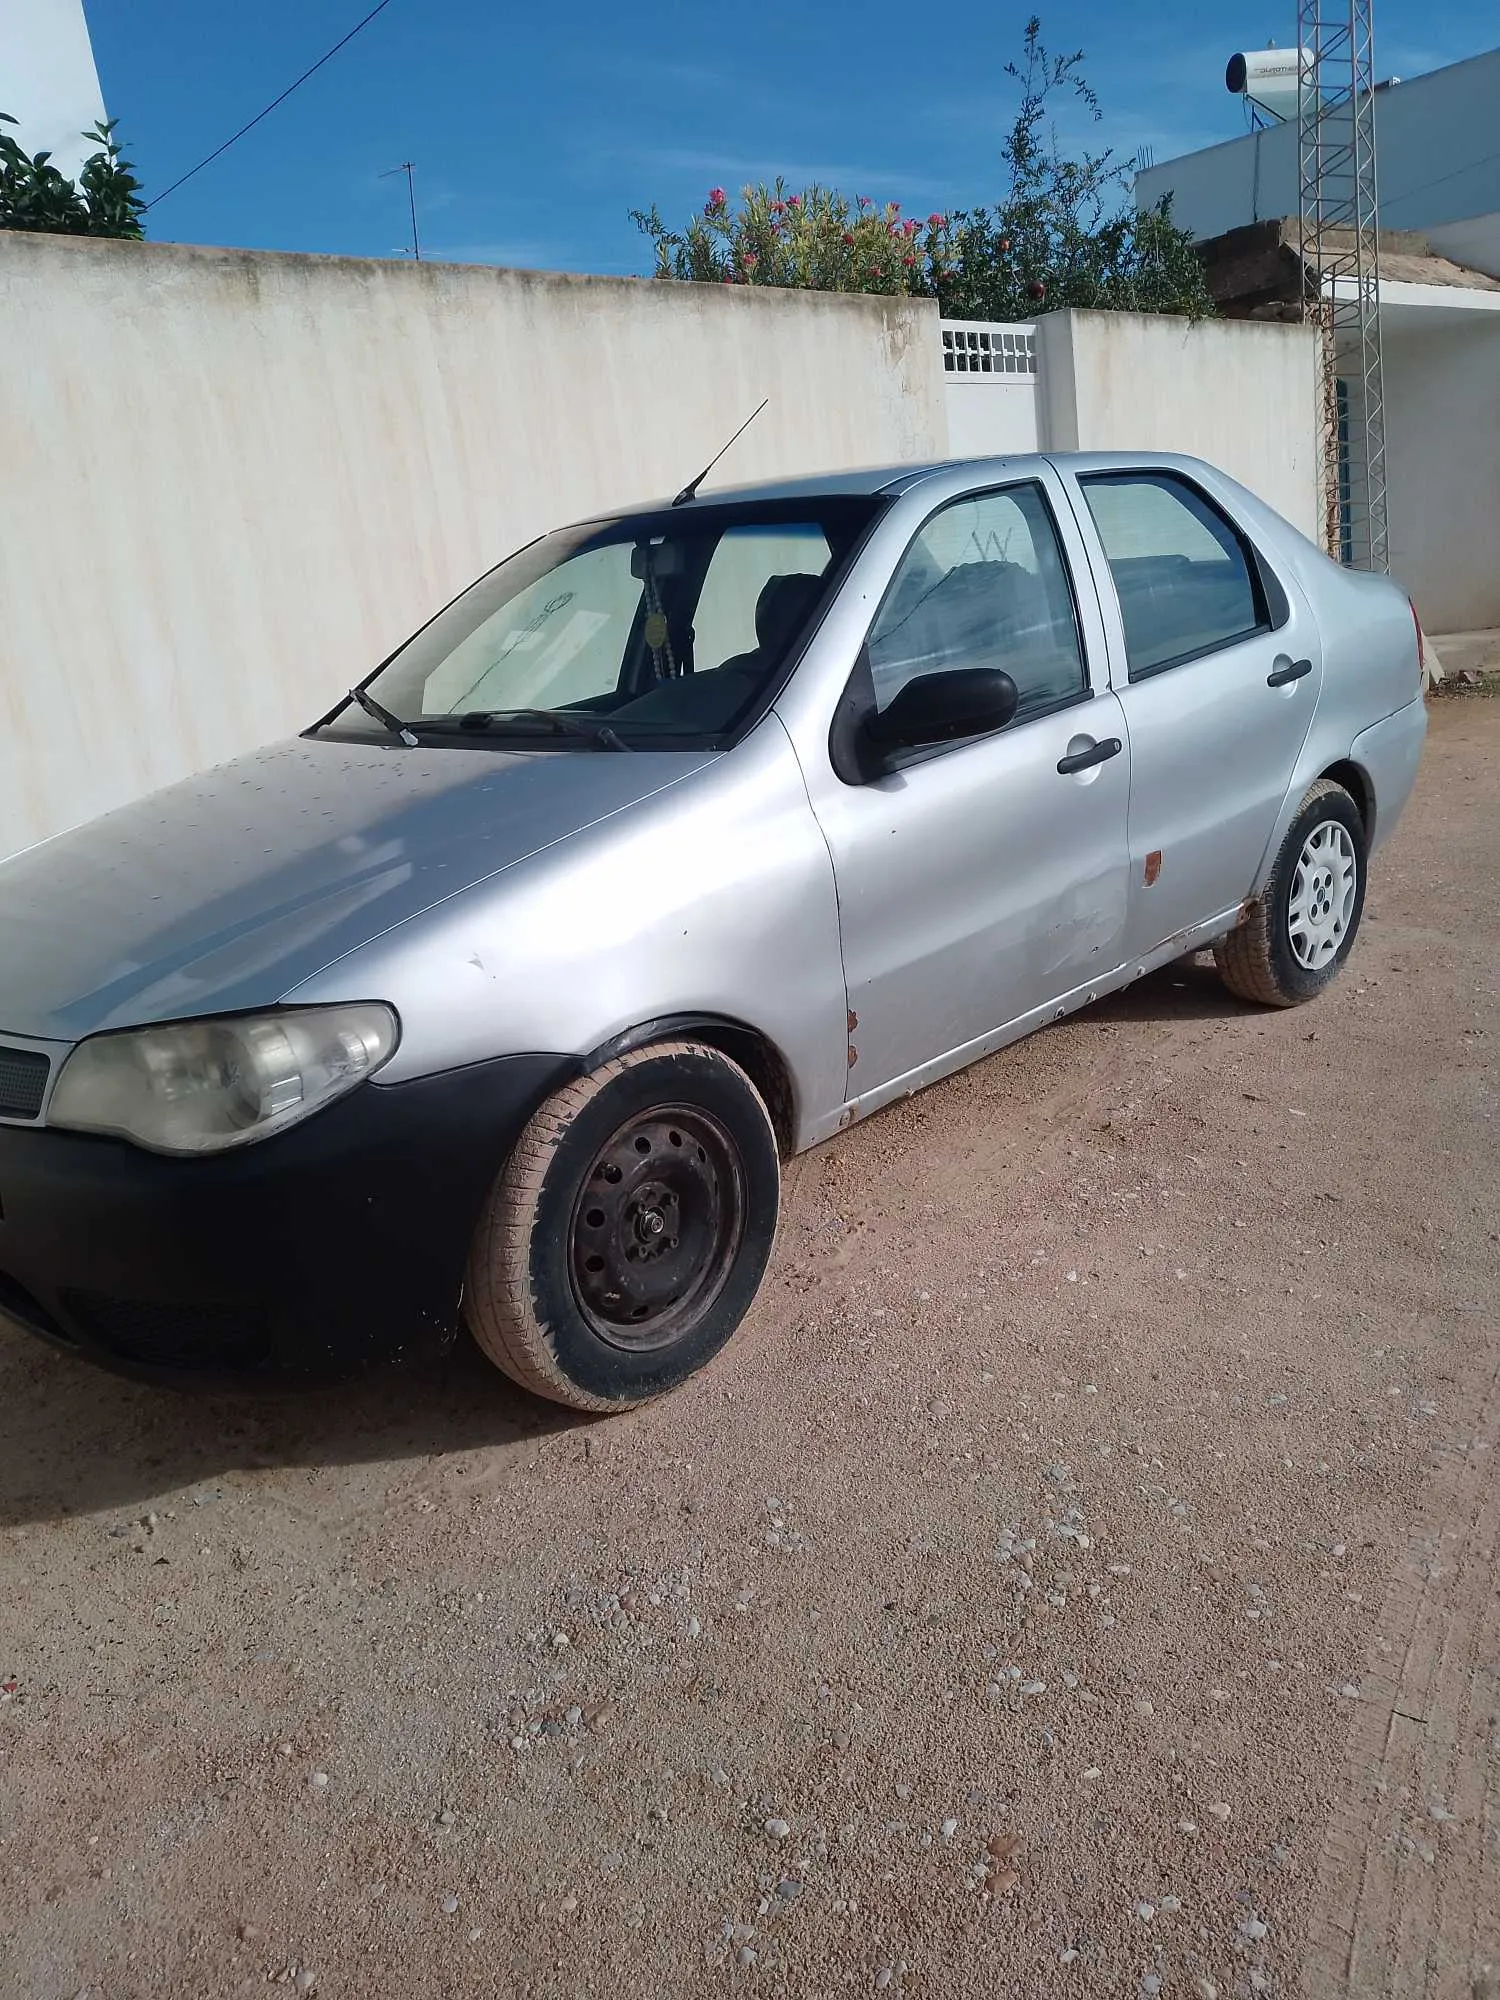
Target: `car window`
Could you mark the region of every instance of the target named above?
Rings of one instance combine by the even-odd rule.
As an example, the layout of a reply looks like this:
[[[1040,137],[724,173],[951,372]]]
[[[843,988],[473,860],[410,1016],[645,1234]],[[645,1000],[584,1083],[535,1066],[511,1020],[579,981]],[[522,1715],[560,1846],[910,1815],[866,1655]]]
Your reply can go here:
[[[884,710],[906,683],[924,674],[977,667],[1002,668],[1019,688],[1018,721],[1081,695],[1087,684],[1075,610],[1064,559],[1049,510],[1038,486],[1029,483],[957,501],[939,511],[923,526],[905,555],[871,633],[867,650],[878,709]]]
[[[1238,533],[1212,503],[1188,483],[1170,475],[1145,472],[1084,477],[1080,483],[1100,537],[1119,599],[1125,636],[1129,676],[1133,680],[1233,643],[1266,627],[1267,621],[1250,558]]]
[[[564,706],[618,685],[625,645],[644,589],[632,572],[630,545],[616,544],[580,553],[562,570],[543,576],[477,624],[430,673],[421,689],[420,714],[443,715],[475,709]]]
[[[733,528],[720,537],[711,556],[693,616],[693,670],[711,670],[735,658],[754,653],[757,647],[756,608],[770,576],[822,576],[832,556],[826,536],[817,524],[756,525]]]
[[[504,746],[517,739],[554,749],[589,740],[604,746],[714,747],[754,716],[770,697],[801,636],[887,502],[882,495],[854,493],[771,498],[740,497],[596,520],[541,538],[496,567],[441,611],[368,680],[369,694],[428,745]],[[350,701],[317,726],[362,739],[389,736],[390,726]]]

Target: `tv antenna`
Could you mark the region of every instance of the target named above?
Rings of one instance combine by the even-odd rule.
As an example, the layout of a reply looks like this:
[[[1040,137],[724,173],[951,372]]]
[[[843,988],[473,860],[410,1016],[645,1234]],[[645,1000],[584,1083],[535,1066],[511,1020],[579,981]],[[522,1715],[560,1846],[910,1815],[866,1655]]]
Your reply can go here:
[[[388,178],[398,174],[405,174],[408,188],[412,241],[409,253],[415,261],[421,261],[421,253],[414,190],[414,163],[408,160],[400,163],[395,167],[382,173],[379,177]],[[404,249],[401,254],[408,254]]]

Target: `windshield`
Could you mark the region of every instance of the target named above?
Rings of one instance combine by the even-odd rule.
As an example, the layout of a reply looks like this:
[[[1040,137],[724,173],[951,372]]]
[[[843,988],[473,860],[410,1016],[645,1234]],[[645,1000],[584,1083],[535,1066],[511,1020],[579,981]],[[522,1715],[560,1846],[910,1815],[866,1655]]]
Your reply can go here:
[[[881,504],[877,496],[838,496],[782,502],[742,502],[628,517],[553,534],[517,554],[472,586],[397,653],[367,685],[388,720],[350,702],[329,726],[342,736],[377,737],[403,726],[424,744],[524,737],[548,748],[716,747],[762,706],[788,657]]]

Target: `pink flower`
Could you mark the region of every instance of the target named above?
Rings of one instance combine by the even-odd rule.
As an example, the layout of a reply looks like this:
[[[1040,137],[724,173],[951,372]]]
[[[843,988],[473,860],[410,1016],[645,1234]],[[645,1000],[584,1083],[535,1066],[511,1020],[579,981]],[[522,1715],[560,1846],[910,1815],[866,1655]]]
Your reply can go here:
[[[846,231],[843,235],[843,241],[846,246],[854,246],[856,239],[853,233]]]
[[[773,215],[780,215],[784,212],[786,204],[780,200],[773,200],[769,205],[769,212]]]
[[[707,201],[708,210],[723,207],[727,199],[725,191],[722,187],[716,186],[709,190]]]
[[[744,251],[741,260],[743,265],[747,270],[754,268],[758,261],[756,254],[750,251]]]
[[[794,210],[801,208],[801,198],[796,195],[792,195],[786,198],[786,207]]]
[[[935,228],[944,226],[946,222],[946,217],[938,213],[934,213],[928,217],[928,226]]]
[[[915,235],[918,231],[920,226],[917,220],[913,219],[908,219],[904,225],[905,232],[909,235]]]
[[[902,258],[903,265],[907,267],[914,267],[918,260],[914,255],[908,254]]]
[[[865,208],[871,206],[871,198],[866,195],[861,194],[856,197],[859,208]]]

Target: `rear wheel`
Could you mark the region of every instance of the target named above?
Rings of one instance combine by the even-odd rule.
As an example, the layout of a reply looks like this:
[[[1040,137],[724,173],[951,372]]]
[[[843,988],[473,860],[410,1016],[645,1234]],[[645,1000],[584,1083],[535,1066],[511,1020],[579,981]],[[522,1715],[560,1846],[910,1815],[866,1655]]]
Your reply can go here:
[[[535,1115],[497,1180],[473,1241],[466,1287],[466,1315],[475,1339],[490,1359],[529,1390],[578,1409],[611,1410],[661,1394],[706,1363],[730,1337],[753,1300],[772,1248],[779,1205],[779,1160],[774,1132],[763,1101],[739,1066],[707,1045],[679,1041],[634,1051],[558,1091]]]
[[[1239,997],[1266,1005],[1291,1006],[1314,997],[1332,981],[1348,955],[1359,926],[1365,894],[1367,853],[1364,823],[1354,799],[1339,785],[1325,778],[1312,785],[1285,836],[1265,888],[1243,923],[1213,947],[1223,982]]]

